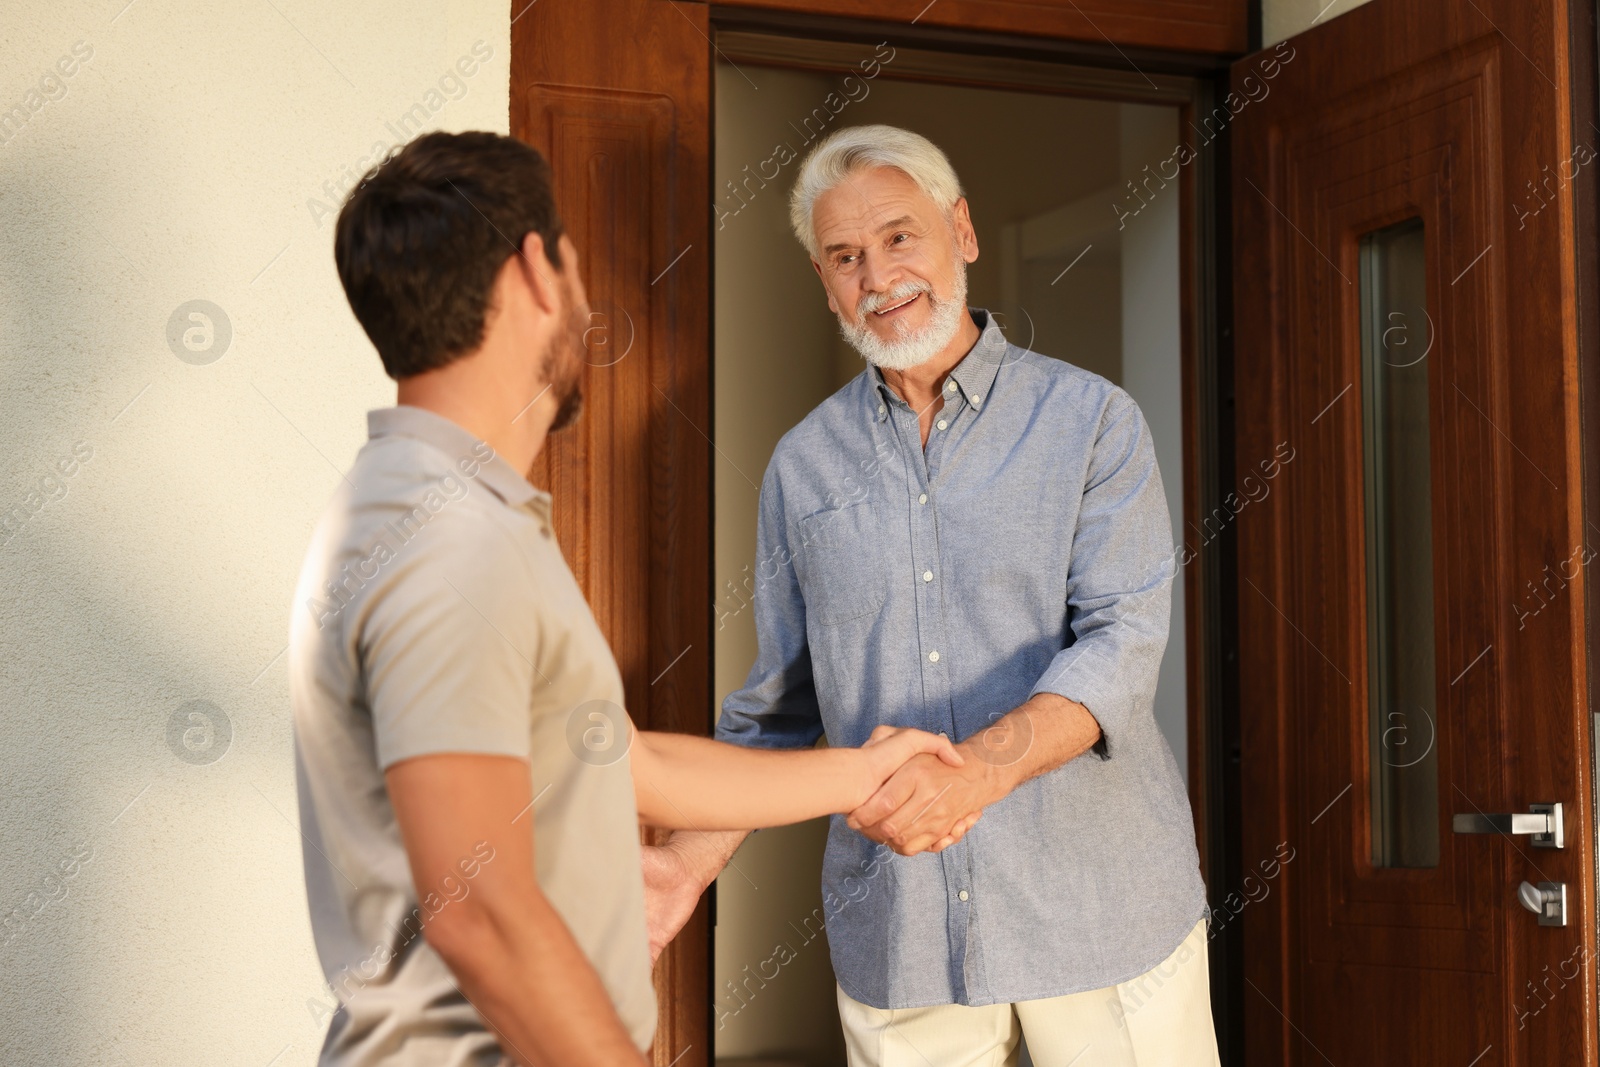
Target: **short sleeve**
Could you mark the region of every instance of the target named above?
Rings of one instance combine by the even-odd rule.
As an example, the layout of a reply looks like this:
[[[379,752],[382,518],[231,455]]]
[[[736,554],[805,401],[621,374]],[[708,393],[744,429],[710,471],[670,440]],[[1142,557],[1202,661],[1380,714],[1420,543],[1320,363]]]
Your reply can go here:
[[[531,743],[530,707],[538,631],[527,562],[516,550],[510,534],[491,523],[441,522],[438,518],[397,552],[388,581],[380,581],[364,614],[358,645],[380,769],[414,756],[447,752],[494,754],[529,758]]]

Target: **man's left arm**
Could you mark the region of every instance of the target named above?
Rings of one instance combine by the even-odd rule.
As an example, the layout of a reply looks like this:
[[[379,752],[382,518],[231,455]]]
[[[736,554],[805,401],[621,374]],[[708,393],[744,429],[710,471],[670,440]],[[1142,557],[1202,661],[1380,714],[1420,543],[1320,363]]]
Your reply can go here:
[[[1024,703],[956,747],[968,758],[958,769],[920,755],[906,764],[866,803],[849,815],[850,826],[906,855],[943,836],[954,822],[1006,796],[1024,781],[1057,768],[1094,747],[1101,758],[1113,758],[1134,709],[1151,704],[1168,635],[1171,584],[1175,569],[1169,514],[1148,428],[1133,399],[1118,389],[1106,406],[1091,457],[1069,559],[1067,610],[1074,642],[1057,653]]]
[[[694,830],[741,830],[786,825],[855,808],[869,798],[894,772],[919,753],[957,766],[964,760],[945,737],[919,730],[880,725],[860,748],[769,749],[750,747],[679,733],[638,731],[629,755],[639,818],[645,825]]]

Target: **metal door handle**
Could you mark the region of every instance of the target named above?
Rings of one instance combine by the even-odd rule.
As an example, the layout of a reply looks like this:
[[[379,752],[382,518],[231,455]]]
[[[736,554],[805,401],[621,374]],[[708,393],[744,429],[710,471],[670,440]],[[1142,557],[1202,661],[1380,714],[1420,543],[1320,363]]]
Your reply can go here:
[[[1537,847],[1564,849],[1564,823],[1561,803],[1547,804],[1530,804],[1530,813],[1466,813],[1454,815],[1452,825],[1455,833],[1470,833],[1520,835],[1531,835],[1531,844]]]

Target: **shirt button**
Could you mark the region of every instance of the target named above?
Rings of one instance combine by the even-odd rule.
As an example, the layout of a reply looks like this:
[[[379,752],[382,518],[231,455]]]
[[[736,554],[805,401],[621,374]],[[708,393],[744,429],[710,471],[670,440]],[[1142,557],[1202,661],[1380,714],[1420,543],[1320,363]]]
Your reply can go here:
[[[939,419],[936,425],[938,429],[943,430],[947,428],[947,421],[943,419]]]
[[[929,652],[928,658],[932,662],[937,662],[940,657],[940,653],[936,650]]]
[[[886,414],[886,408],[884,405],[880,405],[878,409],[878,414],[881,416]]]
[[[975,407],[980,404],[982,398],[980,394],[975,394],[971,397],[971,401]]]
[[[931,570],[925,570],[922,575],[923,582],[931,582],[933,578],[933,574]]]
[[[939,730],[939,736],[944,737],[948,737],[947,731]]]
[[[957,387],[957,383],[952,380],[947,383],[947,390],[952,393],[956,391]]]
[[[969,892],[963,890],[958,893],[958,899],[964,902],[969,900]]]
[[[926,493],[920,494],[918,500],[919,504],[926,505],[928,498]]]

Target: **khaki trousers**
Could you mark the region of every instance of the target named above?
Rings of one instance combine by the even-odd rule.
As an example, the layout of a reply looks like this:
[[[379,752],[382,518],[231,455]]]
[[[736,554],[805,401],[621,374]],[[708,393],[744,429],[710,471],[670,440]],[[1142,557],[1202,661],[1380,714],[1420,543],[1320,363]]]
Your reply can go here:
[[[1210,1008],[1206,921],[1202,919],[1167,959],[1139,977],[1112,987],[1052,998],[980,1007],[956,1005],[884,1010],[861,1004],[839,989],[838,1000],[850,1067],[1017,1067],[1022,1037],[1035,1067],[1220,1067]]]

